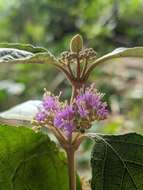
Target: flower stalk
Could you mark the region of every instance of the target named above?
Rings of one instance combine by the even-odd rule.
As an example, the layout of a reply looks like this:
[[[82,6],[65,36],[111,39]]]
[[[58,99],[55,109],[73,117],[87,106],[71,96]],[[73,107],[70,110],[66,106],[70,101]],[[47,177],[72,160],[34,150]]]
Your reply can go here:
[[[72,190],[76,190],[76,170],[75,155],[75,151],[73,147],[71,146],[73,145],[69,146],[67,150],[66,149],[68,163],[68,167],[69,179],[69,189]]]

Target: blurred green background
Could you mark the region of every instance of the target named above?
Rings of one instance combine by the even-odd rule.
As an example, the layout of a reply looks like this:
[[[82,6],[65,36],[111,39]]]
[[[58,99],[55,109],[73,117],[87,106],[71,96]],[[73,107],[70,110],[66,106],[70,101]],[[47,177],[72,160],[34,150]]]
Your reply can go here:
[[[79,33],[83,36],[85,42],[85,46],[94,48],[100,56],[113,50],[118,47],[124,47],[143,46],[143,0],[39,0],[41,1],[33,0],[0,0],[0,42],[8,42],[29,43],[38,46],[43,46],[57,56],[63,51],[69,48],[68,44],[72,36]],[[97,88],[106,94],[105,98],[109,105],[111,112],[111,116],[103,123],[94,123],[93,131],[112,134],[133,131],[143,133],[143,63],[133,66],[122,64],[117,66],[112,64],[96,68],[88,81],[95,81]],[[65,98],[68,98],[70,94],[70,88],[62,73],[50,66],[32,65],[8,65],[0,65],[0,112],[27,100],[36,99],[41,99],[44,87],[56,93],[62,90]],[[91,146],[87,141],[81,150],[81,154]],[[88,154],[83,154],[81,164],[87,161]]]

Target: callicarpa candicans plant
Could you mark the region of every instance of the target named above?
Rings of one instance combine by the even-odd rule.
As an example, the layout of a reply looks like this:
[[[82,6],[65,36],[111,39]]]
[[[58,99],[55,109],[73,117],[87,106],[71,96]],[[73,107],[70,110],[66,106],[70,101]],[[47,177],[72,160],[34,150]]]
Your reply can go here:
[[[130,190],[143,190],[143,136],[135,133],[130,133],[119,135],[107,135],[88,132],[94,121],[99,122],[107,118],[109,114],[107,105],[103,100],[104,95],[95,88],[95,84],[87,85],[87,81],[91,73],[96,66],[100,64],[113,62],[117,64],[130,63],[135,65],[142,63],[143,57],[143,47],[125,48],[119,48],[101,57],[97,58],[96,53],[92,48],[84,48],[81,35],[75,35],[70,42],[70,50],[63,53],[57,58],[46,49],[41,47],[37,47],[27,44],[10,44],[8,43],[0,44],[0,64],[50,64],[61,70],[66,76],[69,82],[72,87],[72,91],[70,100],[61,101],[62,93],[55,95],[50,92],[46,89],[43,98],[42,103],[40,100],[40,107],[31,110],[29,106],[25,108],[21,118],[22,107],[16,106],[16,114],[9,115],[14,112],[11,108],[9,112],[0,113],[0,122],[10,126],[0,126],[0,146],[3,151],[0,155],[1,167],[1,171],[6,171],[0,173],[0,178],[3,179],[0,184],[0,189],[4,190],[15,189],[19,189],[25,180],[25,188],[37,190],[41,189],[45,190],[49,189],[62,190],[68,189],[67,171],[60,154],[61,152],[57,150],[56,146],[53,146],[48,137],[40,133],[36,133],[29,129],[19,128],[12,128],[11,125],[17,126],[21,125],[29,127],[33,117],[32,126],[35,131],[47,127],[57,138],[61,146],[65,151],[67,155],[69,174],[69,190],[76,190],[76,173],[75,154],[83,140],[88,137],[94,140],[95,144],[92,150],[91,159],[92,176],[91,183],[92,190],[108,190],[115,189]],[[9,168],[9,158],[13,157],[10,167]],[[38,171],[36,176],[33,176],[33,172]],[[58,175],[52,175],[52,170]],[[45,155],[41,154],[42,150]],[[29,162],[31,159],[31,165]],[[113,68],[118,69],[114,66]],[[61,173],[61,168],[63,169]]]
[[[77,35],[72,38],[70,45],[70,51],[62,52],[58,60],[60,63],[60,68],[65,74],[67,78],[72,86],[72,93],[70,101],[65,100],[64,102],[60,101],[62,93],[56,96],[50,92],[45,89],[45,91],[41,105],[39,111],[34,118],[33,123],[36,127],[34,128],[45,127],[52,131],[58,140],[61,146],[65,151],[67,155],[68,162],[69,176],[69,184],[70,190],[76,190],[76,174],[75,153],[79,147],[81,143],[86,136],[87,130],[92,127],[92,122],[106,119],[109,113],[108,111],[107,104],[103,100],[103,94],[102,94],[96,90],[94,83],[87,87],[86,82],[90,74],[91,68],[94,67],[93,61],[96,59],[96,52],[91,48],[83,49],[83,38],[79,35]]]

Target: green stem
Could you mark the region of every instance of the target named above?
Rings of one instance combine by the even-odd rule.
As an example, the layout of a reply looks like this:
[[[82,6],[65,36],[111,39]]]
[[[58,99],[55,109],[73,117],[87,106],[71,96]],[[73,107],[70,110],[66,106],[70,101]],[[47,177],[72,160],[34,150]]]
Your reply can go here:
[[[67,151],[68,165],[69,179],[69,190],[76,190],[76,172],[75,157],[75,152],[73,148],[71,147],[69,147]]]

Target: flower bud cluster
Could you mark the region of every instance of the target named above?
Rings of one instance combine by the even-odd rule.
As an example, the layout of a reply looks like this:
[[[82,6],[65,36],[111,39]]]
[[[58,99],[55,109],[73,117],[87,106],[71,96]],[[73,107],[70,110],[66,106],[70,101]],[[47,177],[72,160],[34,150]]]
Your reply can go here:
[[[75,62],[75,61],[77,57],[77,53],[73,52],[65,51],[66,52],[62,52],[60,56],[59,61],[65,64],[71,63]]]
[[[61,129],[68,138],[71,137],[73,132],[75,131],[79,131],[84,130],[90,128],[93,121],[98,120],[102,120],[106,119],[108,115],[108,111],[107,106],[102,100],[103,95],[99,93],[92,87],[88,88],[84,89],[86,90],[81,90],[77,96],[74,100],[70,105],[66,102],[61,102],[59,101],[59,97],[52,95],[51,94],[47,92],[44,96],[42,104],[40,110],[35,117],[35,121],[36,121],[38,125],[46,126],[47,125],[51,125],[54,127]]]
[[[79,52],[79,53],[67,51],[61,53],[59,60],[61,63],[65,64],[65,65],[69,63],[73,63],[76,62],[77,57],[79,60],[89,59],[90,60],[96,58],[96,53],[94,49],[92,48],[87,48],[82,50]]]
[[[84,50],[80,51],[79,56],[80,59],[92,59],[96,57],[96,53],[94,49],[92,48],[85,48],[87,49],[82,49]]]

